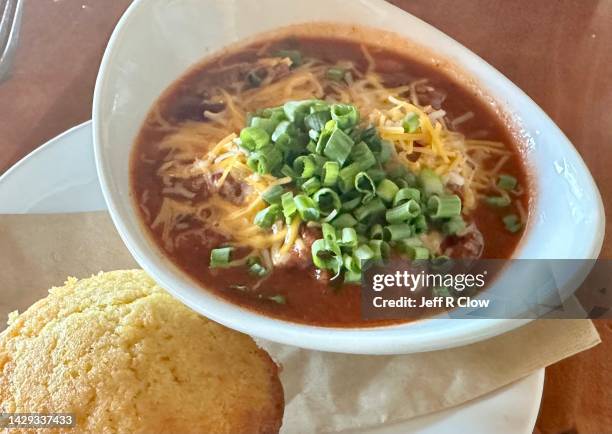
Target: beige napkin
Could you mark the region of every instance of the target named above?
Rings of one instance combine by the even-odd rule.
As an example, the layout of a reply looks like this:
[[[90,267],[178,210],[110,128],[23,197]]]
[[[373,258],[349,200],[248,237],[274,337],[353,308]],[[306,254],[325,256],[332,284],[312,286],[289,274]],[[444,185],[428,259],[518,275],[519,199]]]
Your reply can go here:
[[[310,351],[268,342],[259,341],[282,367],[281,378],[285,391],[286,406],[283,432],[333,432],[396,422],[461,404],[515,381],[538,369],[596,345],[600,340],[590,320],[540,320],[499,337],[460,348],[401,356],[358,356]],[[87,277],[96,272],[137,267],[120,239],[107,213],[81,213],[72,214],[0,216],[0,318],[4,319],[10,311],[25,309],[36,300],[45,296],[49,287],[62,284],[67,276]]]

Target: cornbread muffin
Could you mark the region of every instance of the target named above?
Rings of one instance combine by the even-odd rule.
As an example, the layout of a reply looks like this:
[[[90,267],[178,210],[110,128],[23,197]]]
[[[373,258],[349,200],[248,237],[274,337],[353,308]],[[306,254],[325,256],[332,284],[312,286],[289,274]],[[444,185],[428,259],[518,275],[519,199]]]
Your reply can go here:
[[[200,316],[173,298],[150,279],[144,272],[135,270],[103,273],[81,281],[71,277],[63,287],[52,288],[47,296],[19,315],[11,314],[8,328],[0,334],[0,408],[5,412],[67,412],[76,414],[77,427],[64,432],[118,433],[270,433],[279,431],[283,412],[283,393],[275,365],[266,352],[258,348],[250,337],[221,326]]]

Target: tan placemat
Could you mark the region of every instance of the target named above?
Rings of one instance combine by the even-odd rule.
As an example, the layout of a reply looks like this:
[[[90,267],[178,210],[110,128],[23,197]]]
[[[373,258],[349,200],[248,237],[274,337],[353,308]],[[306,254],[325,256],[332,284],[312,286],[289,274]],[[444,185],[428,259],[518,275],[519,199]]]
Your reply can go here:
[[[464,347],[433,352],[398,356],[361,356],[316,352],[268,342],[259,341],[283,367],[281,377],[285,391],[286,405],[283,432],[332,432],[396,422],[460,404],[497,389],[542,368],[599,343],[599,336],[589,320],[540,320],[501,336]],[[5,319],[11,310],[23,310],[36,300],[45,296],[49,287],[62,284],[67,276],[87,277],[96,272],[137,267],[116,232],[107,213],[92,213],[37,215],[0,215],[0,318]]]

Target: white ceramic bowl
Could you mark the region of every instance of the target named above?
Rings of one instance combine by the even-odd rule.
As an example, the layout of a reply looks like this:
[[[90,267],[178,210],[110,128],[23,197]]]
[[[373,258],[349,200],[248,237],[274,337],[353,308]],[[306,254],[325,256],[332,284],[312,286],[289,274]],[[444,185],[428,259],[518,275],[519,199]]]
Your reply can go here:
[[[236,306],[199,287],[169,262],[155,245],[143,233],[129,194],[128,160],[132,143],[148,110],[163,90],[195,63],[220,48],[256,34],[291,24],[313,21],[334,21],[375,27],[395,33],[455,64],[464,76],[471,76],[511,119],[523,137],[525,154],[535,192],[529,228],[515,256],[523,258],[595,258],[600,251],[604,230],[603,206],[596,186],[582,159],[562,132],[536,104],[510,81],[477,56],[433,27],[381,0],[311,0],[307,1],[269,0],[136,0],[125,13],[113,33],[103,59],[95,88],[93,111],[95,157],[102,189],[113,220],[123,240],[139,264],[165,288],[195,310],[224,325],[261,338],[312,349],[352,353],[384,354],[417,352],[458,346],[495,336],[524,324],[529,320],[509,320],[431,319],[408,324],[374,328],[328,328],[291,323],[263,316]]]

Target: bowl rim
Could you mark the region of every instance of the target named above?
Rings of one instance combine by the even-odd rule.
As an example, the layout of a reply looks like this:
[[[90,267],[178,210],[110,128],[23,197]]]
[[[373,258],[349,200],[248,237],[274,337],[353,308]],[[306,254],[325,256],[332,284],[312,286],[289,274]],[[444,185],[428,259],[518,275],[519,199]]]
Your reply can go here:
[[[108,83],[107,69],[129,23],[148,0],[135,0],[127,9],[118,22],[110,38],[102,59],[96,81],[93,100],[92,119],[95,162],[102,191],[114,224],[127,248],[137,261],[153,278],[184,303],[213,320],[245,333],[287,344],[318,350],[363,354],[394,354],[425,351],[461,346],[501,334],[528,323],[532,319],[492,319],[470,320],[463,319],[445,320],[453,322],[461,321],[461,327],[453,327],[442,330],[420,330],[419,334],[406,337],[407,333],[418,323],[437,320],[432,318],[417,322],[370,327],[328,327],[298,323],[270,317],[234,304],[209,291],[207,295],[217,300],[207,307],[196,305],[176,287],[181,280],[191,280],[175,267],[159,267],[150,259],[151,253],[138,247],[138,238],[143,236],[132,232],[124,221],[117,193],[110,186],[108,169],[110,165],[105,158],[103,149],[102,128],[104,91]],[[442,32],[408,13],[381,0],[368,0],[374,3],[395,9],[419,21],[440,37],[452,41],[454,48],[467,54],[486,72],[494,74],[514,91],[529,101],[531,105],[568,144],[568,151],[575,153],[581,170],[587,174],[599,201],[598,215],[603,217],[603,205],[599,191],[588,169],[572,144],[536,103],[501,73],[468,49]],[[598,218],[602,225],[594,230],[595,235],[587,249],[594,258],[599,254],[603,240],[603,229],[606,219]],[[231,312],[236,319],[230,321],[221,312]],[[530,234],[526,232],[517,248],[519,250]],[[463,71],[463,65],[453,61],[454,65]],[[465,71],[468,75],[478,79],[477,74]],[[538,194],[534,194],[533,201],[537,202]],[[218,310],[216,304],[226,305]]]

